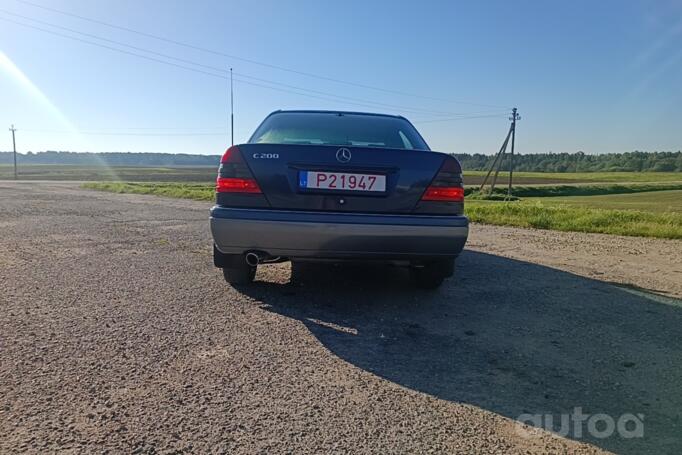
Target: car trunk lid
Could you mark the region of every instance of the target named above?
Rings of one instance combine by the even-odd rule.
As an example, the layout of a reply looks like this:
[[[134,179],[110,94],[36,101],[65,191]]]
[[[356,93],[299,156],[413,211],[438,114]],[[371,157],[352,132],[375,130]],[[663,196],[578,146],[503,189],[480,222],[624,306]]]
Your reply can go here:
[[[414,211],[426,189],[433,180],[448,156],[442,153],[419,150],[393,149],[374,147],[284,144],[245,144],[238,146],[242,154],[270,206],[277,209],[375,213],[410,213]],[[338,173],[339,184],[342,178],[353,179],[359,184],[364,176],[378,178],[377,184],[385,183],[384,191],[371,191],[361,188],[353,190],[338,185],[334,188],[315,188],[313,184],[304,180],[309,176],[320,181],[320,176],[314,173]]]

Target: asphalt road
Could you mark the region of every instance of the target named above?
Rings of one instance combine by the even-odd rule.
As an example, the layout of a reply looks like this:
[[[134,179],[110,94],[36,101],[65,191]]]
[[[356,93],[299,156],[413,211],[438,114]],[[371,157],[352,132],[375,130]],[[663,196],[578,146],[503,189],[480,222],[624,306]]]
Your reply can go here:
[[[401,269],[317,267],[291,269],[288,264],[261,268],[254,286],[233,290],[212,266],[207,203],[86,191],[73,184],[0,182],[0,452],[30,451],[174,453],[187,452],[240,453],[588,453],[606,450],[622,453],[681,453],[682,445],[682,242],[473,226],[469,248],[458,261],[456,276],[434,293],[414,289]],[[542,431],[529,434],[519,431],[514,420],[523,414],[551,414],[558,423],[562,414],[575,414],[576,406],[586,415],[603,413],[616,420],[625,414],[642,415],[644,437],[595,437],[583,426],[580,438],[573,427],[566,438]]]

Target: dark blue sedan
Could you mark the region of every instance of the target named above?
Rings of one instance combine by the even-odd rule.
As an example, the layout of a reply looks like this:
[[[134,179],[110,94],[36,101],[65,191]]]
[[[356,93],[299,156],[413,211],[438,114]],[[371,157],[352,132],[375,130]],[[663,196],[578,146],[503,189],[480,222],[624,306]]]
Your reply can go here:
[[[468,233],[468,219],[463,215],[464,197],[461,166],[453,156],[432,151],[411,123],[401,116],[329,111],[276,111],[265,119],[247,143],[230,147],[222,157],[216,187],[216,205],[211,209],[210,222],[214,243],[214,264],[223,270],[225,278],[230,284],[246,284],[253,280],[258,265],[284,261],[383,261],[409,267],[417,285],[424,288],[436,288],[453,273],[455,260],[464,247]]]

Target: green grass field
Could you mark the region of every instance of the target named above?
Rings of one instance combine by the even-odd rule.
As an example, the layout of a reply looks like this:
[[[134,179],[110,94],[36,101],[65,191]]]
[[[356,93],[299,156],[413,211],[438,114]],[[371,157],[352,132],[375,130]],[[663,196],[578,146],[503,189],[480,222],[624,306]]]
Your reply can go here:
[[[464,172],[467,189],[466,214],[475,222],[546,229],[682,239],[682,173],[640,173],[628,172],[572,173],[538,173],[520,172],[514,174],[514,194],[522,200],[511,202],[477,200],[471,193],[482,180],[485,172]],[[87,188],[112,192],[144,194],[209,201],[214,199],[213,184],[218,167],[149,167],[41,165],[19,167],[19,178],[29,180],[58,180],[93,181],[82,185]],[[12,166],[0,165],[0,179],[10,179],[14,176]],[[506,173],[500,173],[498,187],[500,193],[506,192]]]
[[[514,186],[513,191],[513,195],[520,198],[537,198],[579,196],[588,196],[618,194],[667,191],[672,190],[682,190],[682,183],[676,182],[655,182],[653,183],[634,183],[624,184],[610,183],[576,184],[551,185],[545,184],[533,186],[524,185],[520,186]],[[486,192],[487,186],[483,193],[478,193],[478,188],[469,186],[465,188],[465,195],[469,196],[473,199],[484,199],[490,197]],[[500,200],[499,196],[507,196],[507,187],[496,187],[493,196]]]
[[[600,209],[635,210],[646,212],[655,212],[659,213],[668,212],[675,212],[682,213],[682,190],[675,190],[671,191],[666,191],[646,192],[627,194],[614,194],[589,196],[555,197],[548,198],[544,197],[530,198],[524,199],[524,201],[532,201],[555,205],[565,205],[573,207],[580,207]]]
[[[146,194],[169,197],[189,199],[205,201],[211,201],[215,199],[215,192],[214,185],[203,184],[167,183],[143,183],[121,182],[89,182],[81,185],[83,188],[104,191],[120,193]]]
[[[682,183],[682,173],[678,172],[604,172],[560,173],[521,172],[515,172],[513,175],[515,184],[523,184],[525,179],[539,179],[544,182],[530,182],[533,183],[546,183],[550,184],[555,183],[559,184],[570,183],[626,183],[637,182],[642,183],[646,182],[650,183],[655,182],[678,182]],[[485,175],[486,171],[465,171],[464,174],[466,184],[480,183]],[[500,172],[498,178],[498,185],[501,181],[502,186],[506,185],[508,178],[508,172]]]
[[[466,213],[472,222],[565,231],[586,232],[675,239],[682,239],[682,212],[665,212],[607,209],[565,205],[551,202],[497,202],[477,201],[466,204]]]
[[[639,193],[633,194],[560,198],[535,198],[512,202],[484,201],[466,201],[465,212],[471,221],[480,223],[565,231],[586,232],[677,239],[682,239],[682,191]]]
[[[211,183],[215,180],[218,164],[214,166],[143,167],[119,166],[36,165],[19,165],[19,178],[26,180],[62,180],[85,181],[158,182],[178,182]],[[682,173],[660,172],[558,173],[518,172],[514,174],[514,183],[518,186],[562,185],[576,186],[580,185],[609,184],[648,183],[652,184],[677,183],[682,187]],[[465,186],[475,187],[482,182],[485,172],[477,171],[464,171]],[[13,178],[13,169],[11,165],[0,165],[0,180],[8,180]],[[498,183],[500,188],[506,187],[507,172],[500,172]]]
[[[466,214],[472,221],[482,223],[567,231],[589,232],[635,236],[682,239],[682,189],[669,191],[650,191],[620,194],[611,194],[594,196],[548,197],[529,198],[514,202],[467,200],[465,207]],[[157,183],[93,182],[84,184],[84,188],[122,193],[150,194],[154,195],[208,201],[214,200],[214,188],[211,184]]]
[[[215,180],[218,163],[213,167],[197,166],[163,167],[93,166],[61,165],[37,165],[19,166],[19,179],[26,180],[84,181],[121,181],[144,182],[203,182],[208,183]],[[13,179],[13,167],[9,165],[0,165],[0,180],[8,180]]]

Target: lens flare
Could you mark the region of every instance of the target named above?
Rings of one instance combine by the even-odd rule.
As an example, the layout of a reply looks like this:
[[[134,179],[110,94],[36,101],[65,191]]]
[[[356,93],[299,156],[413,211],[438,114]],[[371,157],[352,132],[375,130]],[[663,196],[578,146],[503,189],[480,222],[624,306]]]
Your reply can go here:
[[[4,75],[9,77],[10,80],[19,87],[22,92],[27,95],[34,104],[35,108],[40,111],[41,115],[49,118],[54,121],[54,129],[66,131],[66,134],[60,134],[59,139],[62,144],[68,144],[67,148],[76,151],[92,151],[87,140],[80,134],[75,126],[28,77],[24,72],[19,69],[9,57],[4,52],[0,50],[0,76]],[[111,178],[116,179],[115,171],[103,160],[96,154],[93,155],[98,164],[106,168],[106,173]],[[32,125],[21,125],[28,130],[32,129]],[[21,132],[21,127],[17,129]]]

